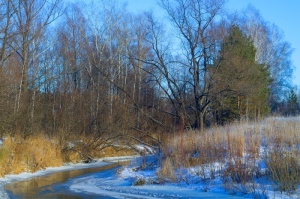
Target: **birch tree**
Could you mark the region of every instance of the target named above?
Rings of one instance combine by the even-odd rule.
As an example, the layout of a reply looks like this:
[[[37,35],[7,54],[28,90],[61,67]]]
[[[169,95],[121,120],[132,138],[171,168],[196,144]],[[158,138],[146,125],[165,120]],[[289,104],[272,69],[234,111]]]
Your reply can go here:
[[[21,106],[21,100],[23,97],[23,109],[21,115],[27,116],[32,121],[34,116],[35,90],[35,74],[36,68],[29,68],[38,64],[37,59],[42,54],[45,49],[41,50],[41,46],[43,42],[42,39],[48,26],[60,15],[60,7],[59,9],[60,0],[49,1],[43,0],[17,0],[12,2],[12,7],[15,12],[13,16],[14,26],[16,33],[13,42],[14,51],[18,56],[21,64],[20,67],[20,71],[21,77],[17,94],[16,95],[15,113],[17,114],[20,110]],[[21,120],[26,122],[23,124],[26,126],[33,122],[26,121],[26,117]],[[25,104],[29,101],[32,102],[30,110],[28,104]],[[33,91],[31,96],[28,96],[28,92],[29,90]]]
[[[255,59],[258,63],[263,64],[265,68],[269,68],[272,81],[269,86],[270,90],[270,96],[269,100],[273,110],[275,111],[277,105],[280,101],[285,92],[291,90],[291,82],[293,70],[293,65],[291,60],[291,56],[293,51],[291,45],[284,40],[284,36],[282,31],[274,24],[267,23],[261,16],[258,10],[250,6],[244,12],[238,20],[242,30],[244,31],[244,33],[250,37],[256,49],[256,54]]]

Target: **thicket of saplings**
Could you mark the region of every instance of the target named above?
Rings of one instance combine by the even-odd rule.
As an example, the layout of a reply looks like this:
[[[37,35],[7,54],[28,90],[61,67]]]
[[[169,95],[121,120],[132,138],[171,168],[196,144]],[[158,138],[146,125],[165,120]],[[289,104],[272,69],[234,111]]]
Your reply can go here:
[[[298,120],[294,120],[270,118],[264,121],[255,123],[241,122],[220,127],[215,127],[207,130],[203,133],[192,131],[184,132],[175,136],[170,136],[165,139],[163,151],[164,157],[158,175],[164,180],[168,179],[172,181],[182,180],[180,174],[177,169],[183,167],[189,168],[194,167],[198,168],[196,173],[204,180],[214,179],[217,176],[221,176],[224,182],[225,188],[236,193],[256,193],[260,192],[260,196],[266,189],[261,183],[259,192],[255,181],[265,177],[271,179],[273,189],[282,192],[292,193],[298,188],[300,181],[300,151],[299,147],[300,139],[300,124]],[[263,165],[265,165],[266,169],[262,169]]]

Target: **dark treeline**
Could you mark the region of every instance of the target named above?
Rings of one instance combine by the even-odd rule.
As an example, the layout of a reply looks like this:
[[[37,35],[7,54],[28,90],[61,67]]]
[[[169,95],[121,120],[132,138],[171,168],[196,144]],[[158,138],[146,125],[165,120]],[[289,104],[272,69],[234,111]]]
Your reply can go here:
[[[135,14],[128,12],[123,1],[100,1],[93,5],[67,4],[60,0],[1,0],[0,7],[0,126],[2,133],[19,134],[25,137],[34,134],[41,133],[50,136],[74,134],[91,135],[109,140],[113,138],[125,137],[137,140],[147,140],[150,144],[154,132],[174,132],[180,128],[201,129],[213,124],[220,124],[237,119],[254,119],[262,117],[272,111],[285,112],[291,105],[283,105],[284,94],[291,88],[290,79],[292,74],[291,47],[283,38],[281,31],[275,26],[264,21],[256,10],[250,7],[241,14],[231,14],[224,11],[225,0],[162,0],[158,2],[167,17],[162,20],[150,12]]]

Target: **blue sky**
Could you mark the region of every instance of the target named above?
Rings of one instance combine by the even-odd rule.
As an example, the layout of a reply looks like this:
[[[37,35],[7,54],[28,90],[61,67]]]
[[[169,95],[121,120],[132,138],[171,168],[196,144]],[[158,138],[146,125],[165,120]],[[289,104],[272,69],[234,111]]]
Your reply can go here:
[[[255,6],[254,7],[261,12],[260,13],[263,18],[270,23],[274,23],[280,29],[284,32],[285,40],[289,42],[294,50],[292,57],[292,59],[294,66],[293,83],[300,88],[300,21],[300,0],[237,0],[228,0],[226,8],[232,11],[245,9],[249,5]],[[143,10],[147,10],[152,9],[156,12],[160,9],[156,7],[156,0],[127,0],[128,4],[128,8],[130,11],[139,12]]]

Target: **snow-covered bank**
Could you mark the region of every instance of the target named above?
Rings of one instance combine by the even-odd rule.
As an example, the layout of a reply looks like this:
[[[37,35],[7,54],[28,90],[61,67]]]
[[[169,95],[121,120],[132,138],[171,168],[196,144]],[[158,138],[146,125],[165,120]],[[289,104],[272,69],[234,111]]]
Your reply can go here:
[[[147,199],[164,198],[206,198],[210,199],[225,198],[235,199],[246,198],[243,196],[235,196],[229,195],[221,190],[215,189],[214,192],[204,192],[201,185],[189,185],[183,182],[181,183],[171,183],[159,184],[156,178],[156,166],[154,165],[147,169],[136,171],[137,167],[139,167],[141,162],[151,162],[158,157],[153,156],[149,156],[138,159],[128,166],[124,167],[117,172],[113,170],[106,171],[87,176],[85,177],[77,178],[71,182],[71,186],[69,187],[72,191],[80,193],[85,192],[92,194],[94,194],[116,198],[143,198]],[[144,180],[147,182],[141,186],[137,186],[138,180]],[[151,184],[147,183],[151,181]]]
[[[3,178],[0,178],[0,198],[3,199],[7,199],[9,198],[4,188],[4,186],[8,184],[13,182],[25,180],[40,176],[47,175],[53,173],[71,170],[75,170],[87,168],[98,167],[106,166],[107,165],[118,162],[129,161],[137,157],[138,156],[126,156],[122,157],[118,157],[104,158],[100,159],[95,162],[87,164],[85,163],[72,164],[72,163],[59,167],[53,167],[38,171],[35,173],[23,173],[16,175],[7,175]]]
[[[234,198],[279,199],[300,198],[299,169],[299,137],[300,117],[284,118],[275,117],[255,122],[239,122],[228,125],[209,129],[204,133],[190,131],[178,136],[174,135],[164,142],[162,158],[147,156],[120,170],[116,176],[91,176],[73,181],[70,189],[74,191],[101,194],[118,198],[130,197],[137,198],[229,198]]]
[[[235,196],[231,196],[225,193],[202,192],[188,187],[183,186],[169,185],[156,185],[134,186],[131,185],[130,181],[123,179],[114,178],[109,176],[100,178],[96,176],[89,176],[91,177],[77,179],[70,188],[74,191],[81,192],[87,192],[95,194],[117,198],[143,198],[147,199],[166,198],[199,198],[215,199],[222,198],[239,199],[244,197]]]
[[[292,198],[294,199],[299,198],[299,193],[288,195],[273,190],[272,183],[266,178],[258,180],[256,186],[251,188],[256,189],[246,193],[242,193],[244,187],[239,187],[241,192],[231,192],[227,190],[221,177],[222,176],[217,176],[213,179],[204,180],[197,173],[201,168],[194,167],[187,169],[180,169],[176,174],[180,181],[176,182],[166,181],[162,182],[159,176],[157,176],[157,171],[159,168],[154,164],[150,164],[156,161],[155,156],[151,157],[147,156],[136,159],[132,164],[121,169],[116,173],[113,171],[102,172],[73,180],[69,188],[73,191],[79,193],[86,192],[92,194],[98,194],[103,196],[107,196],[115,198],[144,198],[148,199],[161,198],[221,198],[227,199],[250,198],[288,199]],[[145,164],[149,166],[140,169],[141,164]],[[216,163],[214,167],[222,167],[221,165]],[[205,172],[209,172],[207,167]]]

